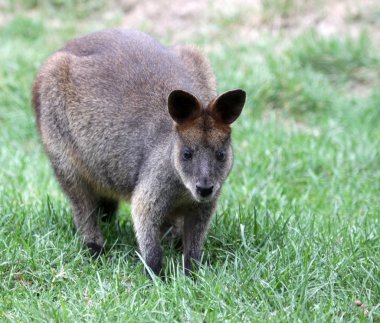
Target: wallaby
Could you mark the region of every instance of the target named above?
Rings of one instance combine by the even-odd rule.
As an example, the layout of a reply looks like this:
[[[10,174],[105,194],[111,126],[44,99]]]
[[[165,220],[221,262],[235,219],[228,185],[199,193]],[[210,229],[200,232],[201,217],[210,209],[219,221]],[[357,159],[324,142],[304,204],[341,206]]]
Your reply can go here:
[[[132,218],[140,252],[145,262],[156,275],[162,270],[162,249],[160,243],[162,229],[174,223],[181,234],[184,256],[184,270],[186,274],[196,270],[200,260],[205,236],[210,220],[215,210],[222,185],[233,165],[233,153],[231,143],[231,124],[239,117],[245,102],[245,92],[239,89],[227,92],[217,96],[215,78],[208,60],[197,48],[188,46],[165,47],[145,33],[127,29],[112,29],[91,34],[71,41],[47,59],[36,78],[33,88],[33,104],[42,141],[57,178],[71,203],[75,226],[92,254],[97,257],[103,250],[105,242],[99,226],[99,217],[104,216],[111,217],[117,210],[120,199],[131,201]]]

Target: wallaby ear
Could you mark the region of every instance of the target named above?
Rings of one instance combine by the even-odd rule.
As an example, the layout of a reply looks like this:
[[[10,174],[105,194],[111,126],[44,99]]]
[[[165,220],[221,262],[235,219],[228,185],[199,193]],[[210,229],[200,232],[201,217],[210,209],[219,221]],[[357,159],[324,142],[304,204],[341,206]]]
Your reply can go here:
[[[220,95],[210,104],[209,109],[210,114],[215,120],[224,124],[232,124],[240,115],[245,103],[246,97],[246,93],[240,89],[228,91]]]
[[[185,91],[179,90],[175,90],[170,93],[168,100],[168,107],[169,113],[174,121],[179,124],[182,124],[186,122],[191,121],[197,118],[201,115],[201,106],[197,98],[191,94]]]

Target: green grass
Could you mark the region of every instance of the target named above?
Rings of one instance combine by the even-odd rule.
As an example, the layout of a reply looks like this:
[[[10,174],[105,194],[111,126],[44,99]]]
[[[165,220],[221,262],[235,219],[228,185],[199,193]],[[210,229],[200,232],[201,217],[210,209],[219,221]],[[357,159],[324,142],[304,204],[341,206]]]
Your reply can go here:
[[[30,103],[30,91],[33,78],[42,61],[69,38],[118,22],[102,23],[95,13],[77,23],[77,18],[61,11],[63,6],[76,6],[70,2],[19,1],[12,6],[5,7],[13,16],[0,30],[0,189],[0,321],[48,320],[53,321],[234,321],[380,321],[380,114],[380,50],[366,33],[357,38],[322,37],[309,30],[280,50],[276,46],[280,39],[267,36],[254,44],[242,40],[239,45],[232,45],[222,37],[215,39],[207,35],[194,41],[209,48],[210,57],[218,78],[220,91],[238,87],[246,89],[249,98],[243,116],[234,126],[235,168],[224,188],[222,199],[208,236],[204,256],[205,265],[194,282],[182,276],[182,259],[169,245],[166,251],[166,282],[147,279],[138,256],[128,205],[123,205],[117,223],[103,227],[110,250],[98,261],[91,261],[74,232],[69,205],[55,180],[38,138]],[[368,317],[352,302],[360,299],[366,306]],[[95,9],[85,0],[80,6],[87,13]],[[52,18],[46,16],[48,12],[58,13]]]

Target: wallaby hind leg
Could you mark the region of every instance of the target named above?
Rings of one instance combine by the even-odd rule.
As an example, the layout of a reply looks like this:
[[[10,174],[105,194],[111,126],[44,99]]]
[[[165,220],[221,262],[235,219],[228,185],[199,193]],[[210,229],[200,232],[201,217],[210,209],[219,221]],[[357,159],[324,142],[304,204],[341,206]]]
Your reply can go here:
[[[72,205],[73,211],[73,215],[75,226],[78,232],[82,238],[84,243],[89,249],[92,256],[97,257],[103,252],[104,244],[104,239],[100,229],[99,222],[100,209],[99,208],[99,203],[97,199],[84,189],[83,191],[77,191],[73,193],[78,196],[70,197]]]
[[[111,199],[107,198],[101,198],[99,202],[99,207],[101,216],[101,220],[108,223],[111,222],[117,212],[119,204],[120,203],[116,200]]]
[[[54,169],[61,186],[68,196],[72,206],[74,223],[77,231],[80,235],[84,243],[89,249],[92,256],[97,257],[103,252],[104,240],[100,229],[99,222],[100,208],[99,208],[101,199],[84,180],[81,176],[72,173],[69,177],[63,172],[53,163]]]

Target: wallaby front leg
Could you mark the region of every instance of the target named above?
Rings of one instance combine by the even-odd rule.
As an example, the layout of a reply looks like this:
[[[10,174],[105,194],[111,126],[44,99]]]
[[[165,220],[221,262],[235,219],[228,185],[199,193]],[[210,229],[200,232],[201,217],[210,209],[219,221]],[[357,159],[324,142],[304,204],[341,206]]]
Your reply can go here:
[[[162,267],[162,249],[160,243],[160,235],[159,224],[157,224],[154,217],[150,211],[148,206],[146,205],[137,204],[132,202],[132,214],[137,240],[139,246],[140,252],[145,262],[151,269],[156,275],[160,275]]]
[[[184,229],[183,243],[184,247],[184,271],[186,275],[190,275],[192,271],[196,271],[200,263],[202,252],[204,242],[212,212],[211,211],[206,213],[202,212],[198,213],[199,212],[190,213],[185,216]]]

